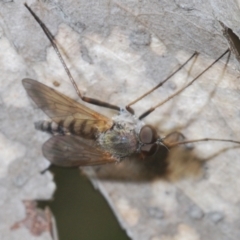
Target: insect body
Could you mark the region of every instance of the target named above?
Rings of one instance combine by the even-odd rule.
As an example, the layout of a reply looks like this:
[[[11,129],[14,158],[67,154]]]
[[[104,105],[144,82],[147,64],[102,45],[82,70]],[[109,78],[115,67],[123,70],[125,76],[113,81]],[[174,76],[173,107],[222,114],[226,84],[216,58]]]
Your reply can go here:
[[[144,124],[139,120],[125,111],[121,114],[125,114],[126,122],[122,116],[116,118],[112,120],[90,109],[49,87],[34,80],[28,79],[23,79],[23,84],[28,94],[33,100],[52,120],[52,122],[39,122],[37,128],[54,134],[54,136],[43,145],[43,153],[45,157],[55,164],[63,166],[76,166],[91,165],[114,162],[120,161],[122,158],[130,156],[136,153],[140,153],[143,155],[150,155],[154,154],[153,149],[157,150],[157,145],[162,144],[162,140],[157,135],[153,127]]]
[[[86,97],[81,94],[74,80],[61,55],[54,38],[48,29],[30,8],[25,4],[26,7],[39,24],[50,41],[78,95],[84,101],[93,104],[119,111],[119,115],[113,119],[108,118],[101,114],[96,112],[47,86],[31,79],[23,79],[23,85],[28,94],[37,105],[40,108],[52,119],[48,122],[41,122],[36,124],[36,128],[54,134],[43,146],[43,155],[54,164],[62,166],[77,166],[94,165],[117,162],[124,158],[136,155],[141,158],[147,158],[153,156],[157,159],[161,156],[163,151],[167,151],[172,147],[190,142],[209,141],[208,140],[230,142],[240,144],[240,142],[227,139],[222,139],[208,138],[186,141],[181,133],[174,132],[168,135],[164,139],[160,137],[155,128],[149,125],[145,125],[141,120],[147,116],[157,108],[172,98],[186,89],[214,64],[226,54],[230,51],[226,51],[206,69],[186,85],[162,102],[149,109],[137,118],[134,114],[133,108],[129,107],[162,85],[172,76],[190,61],[197,54],[195,53],[179,68],[171,75],[151,90],[126,106],[126,110],[123,110],[118,106],[95,99]]]

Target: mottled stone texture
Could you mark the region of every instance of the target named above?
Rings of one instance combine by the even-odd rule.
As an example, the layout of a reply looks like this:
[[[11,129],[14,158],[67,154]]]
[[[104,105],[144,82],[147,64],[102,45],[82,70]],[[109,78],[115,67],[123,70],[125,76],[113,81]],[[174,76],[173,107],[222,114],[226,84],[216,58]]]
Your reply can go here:
[[[161,88],[134,106],[137,115],[168,96],[198,74],[229,46],[223,35],[220,22],[232,29],[236,35],[240,35],[240,13],[237,1],[210,0],[206,1],[175,0],[167,1],[97,1],[77,0],[41,1],[29,0],[28,3],[51,30],[65,54],[70,69],[82,93],[123,106],[142,94],[170,74],[177,65],[182,63],[195,51],[201,52],[200,56]],[[194,150],[175,149],[169,156],[171,175],[168,181],[162,180],[156,172],[157,166],[143,166],[129,160],[114,166],[101,167],[95,174],[92,169],[86,168],[96,186],[105,196],[123,227],[132,239],[171,240],[187,239],[236,240],[240,238],[240,190],[240,153],[235,144],[206,142],[195,144]],[[0,239],[36,239],[30,228],[22,226],[12,229],[14,225],[29,217],[22,200],[50,199],[55,188],[50,172],[39,173],[50,164],[41,155],[41,145],[48,138],[47,134],[35,131],[33,122],[47,118],[26,95],[21,83],[22,78],[29,77],[53,87],[77,100],[76,94],[47,38],[23,5],[24,1],[0,1],[0,168]],[[159,132],[163,136],[174,130],[179,130],[189,139],[212,137],[240,139],[240,123],[238,63],[232,56],[225,70],[226,58],[219,62],[198,81],[181,94],[148,116],[145,121],[156,126]],[[37,239],[53,239],[48,230],[43,227]],[[91,105],[111,118],[115,113]],[[209,160],[203,167],[199,160]],[[197,179],[189,178],[189,175],[198,175]]]

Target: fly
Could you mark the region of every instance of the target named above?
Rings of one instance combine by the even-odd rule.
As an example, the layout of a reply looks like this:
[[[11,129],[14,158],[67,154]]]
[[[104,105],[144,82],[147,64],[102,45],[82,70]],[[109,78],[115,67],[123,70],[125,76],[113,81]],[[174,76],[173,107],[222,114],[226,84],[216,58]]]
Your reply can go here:
[[[148,159],[153,156],[157,158],[165,151],[181,144],[204,141],[217,141],[230,142],[240,144],[240,141],[225,139],[208,138],[193,140],[185,140],[185,138],[180,132],[174,132],[162,138],[154,127],[149,125],[145,125],[142,120],[157,108],[183,91],[196,81],[200,76],[210,68],[225,55],[230,52],[227,50],[206,69],[189,83],[160,103],[146,111],[138,117],[134,116],[134,111],[131,107],[132,105],[161,86],[177,72],[187,64],[198,53],[195,53],[180,67],[172,74],[154,88],[129,104],[123,110],[118,106],[92,98],[84,97],[79,90],[72,76],[63,59],[52,35],[45,25],[25,3],[25,6],[39,24],[50,41],[78,95],[83,101],[103,107],[119,111],[119,115],[111,119],[85,106],[57,91],[37,81],[28,78],[22,80],[23,85],[28,94],[36,104],[44,113],[50,117],[51,121],[41,121],[36,124],[36,128],[50,133],[53,135],[49,140],[45,142],[42,148],[43,154],[51,163],[61,166],[68,167],[86,166],[120,162],[122,159],[136,155],[140,158]]]

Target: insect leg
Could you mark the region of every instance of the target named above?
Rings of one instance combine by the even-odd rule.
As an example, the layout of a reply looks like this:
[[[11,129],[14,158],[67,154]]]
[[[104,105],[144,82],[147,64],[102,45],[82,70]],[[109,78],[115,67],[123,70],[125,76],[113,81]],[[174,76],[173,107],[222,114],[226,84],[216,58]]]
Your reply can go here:
[[[129,111],[131,108],[129,107],[145,97],[146,96],[148,95],[160,87],[166,82],[179,71],[194,57],[198,55],[197,51],[196,53],[195,51],[194,54],[178,68],[171,74],[165,79],[153,88],[133,101],[126,106],[125,108]]]
[[[168,144],[167,146],[170,147],[178,146],[178,145],[190,143],[199,142],[210,141],[225,142],[229,142],[233,143],[240,144],[240,141],[238,141],[230,139],[226,139],[212,138],[202,138],[202,139],[186,140],[173,143]]]
[[[81,99],[86,102],[103,107],[108,108],[115,110],[120,111],[120,107],[116,105],[113,105],[103,101],[98,100],[98,99],[86,97],[82,95],[78,88],[78,87],[69,70],[55,42],[55,38],[54,37],[46,26],[32,10],[25,2],[25,6],[29,11],[35,19],[42,29],[50,41],[65,70],[76,92]]]
[[[183,91],[196,81],[196,80],[208,70],[217,62],[225,55],[231,50],[228,49],[219,57],[203,71],[196,77],[185,86],[180,89],[176,92],[163,101],[159,103],[153,107],[144,112],[143,114],[139,116],[139,119],[143,119],[144,118],[154,111],[157,108],[167,102],[174,97]]]

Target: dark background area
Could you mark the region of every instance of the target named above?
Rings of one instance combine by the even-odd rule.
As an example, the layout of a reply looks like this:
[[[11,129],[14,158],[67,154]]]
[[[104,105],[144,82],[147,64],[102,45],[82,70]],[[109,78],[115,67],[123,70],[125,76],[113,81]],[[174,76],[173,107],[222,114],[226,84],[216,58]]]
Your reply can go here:
[[[115,217],[107,203],[103,197],[98,191],[94,189],[87,177],[81,174],[79,169],[69,169],[52,166],[50,169],[54,176],[57,187],[53,201],[43,201],[39,202],[39,206],[42,208],[49,206],[55,217],[59,236],[59,240],[104,240],[108,239],[121,240],[129,240],[124,230],[119,225]]]

